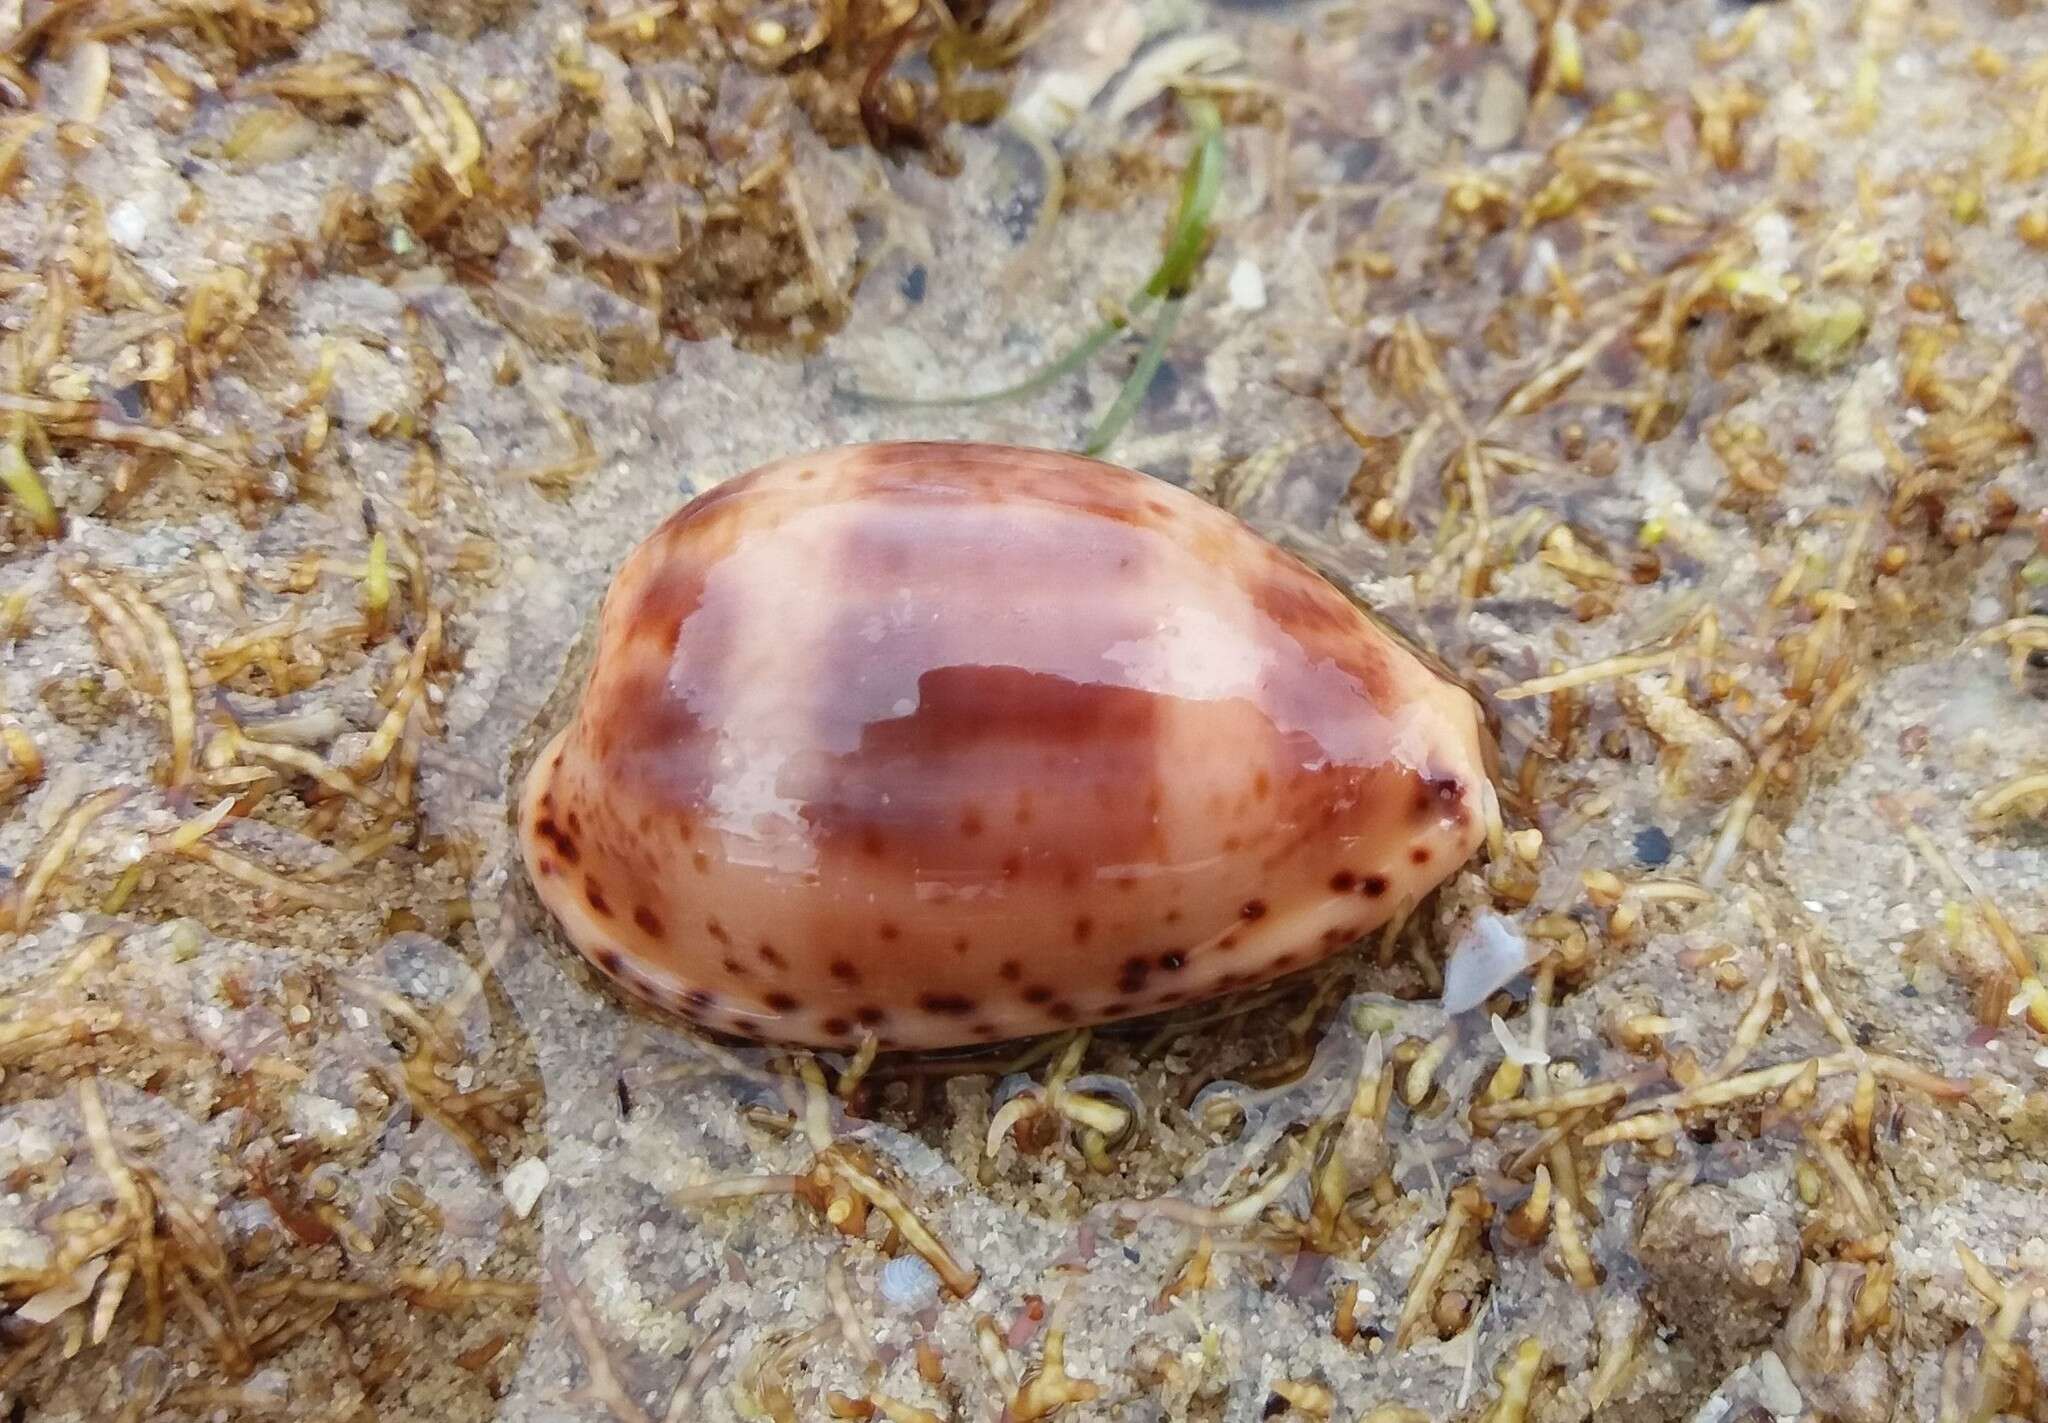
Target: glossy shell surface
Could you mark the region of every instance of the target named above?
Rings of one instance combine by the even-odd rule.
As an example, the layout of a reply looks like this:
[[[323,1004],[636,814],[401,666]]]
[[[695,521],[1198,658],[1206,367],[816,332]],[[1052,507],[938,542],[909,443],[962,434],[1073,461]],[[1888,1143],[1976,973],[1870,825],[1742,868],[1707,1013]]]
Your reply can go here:
[[[592,668],[573,719],[536,759],[520,799],[520,841],[537,893],[578,950],[629,991],[722,1033],[807,1045],[956,1046],[1144,1015],[1272,979],[1340,950],[1451,875],[1484,837],[1488,784],[1477,707],[1314,572],[1199,498],[1145,476],[1065,453],[974,444],[894,443],[849,447],[778,462],[720,485],[679,510],[629,555],[606,596]]]

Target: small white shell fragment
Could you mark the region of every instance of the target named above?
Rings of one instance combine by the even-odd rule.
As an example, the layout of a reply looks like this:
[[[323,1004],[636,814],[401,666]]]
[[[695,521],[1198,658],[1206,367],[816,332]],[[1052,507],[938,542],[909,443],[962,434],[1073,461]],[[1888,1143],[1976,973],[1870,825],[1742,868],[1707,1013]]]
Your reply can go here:
[[[300,1093],[291,1102],[291,1115],[294,1126],[304,1133],[328,1145],[343,1145],[356,1135],[362,1124],[361,1116],[357,1109],[313,1093]]]
[[[10,1171],[20,1165],[48,1159],[56,1154],[55,1139],[40,1128],[30,1127],[14,1118],[0,1118],[0,1166]],[[7,1241],[15,1232],[11,1230],[0,1230],[0,1243]]]
[[[550,1179],[550,1174],[544,1161],[537,1158],[527,1158],[514,1165],[504,1176],[501,1188],[514,1213],[521,1219],[527,1218]]]
[[[17,1318],[35,1325],[48,1324],[88,1299],[106,1267],[105,1259],[95,1258],[80,1266],[66,1282],[46,1289],[31,1297],[16,1313]]]
[[[250,1377],[243,1386],[244,1396],[264,1403],[273,1407],[281,1407],[289,1402],[291,1393],[289,1378],[280,1368],[269,1368]]]
[[[1791,1377],[1783,1362],[1775,1352],[1767,1350],[1751,1364],[1752,1375],[1757,1387],[1757,1400],[1777,1418],[1791,1418],[1799,1416],[1804,1410],[1803,1394]]]
[[[1508,1061],[1522,1067],[1547,1065],[1551,1060],[1546,1052],[1533,1048],[1516,1036],[1498,1013],[1492,1015],[1490,1024],[1494,1037],[1501,1047]]]
[[[1201,75],[1212,75],[1237,66],[1245,54],[1235,41],[1221,34],[1196,33],[1161,42],[1133,64],[1107,106],[1106,113],[1110,123],[1120,123],[1180,81]]]
[[[1530,246],[1527,260],[1520,277],[1519,288],[1522,295],[1532,297],[1539,296],[1552,288],[1552,269],[1560,264],[1556,246],[1547,238],[1538,238]]]
[[[51,1253],[48,1241],[40,1234],[14,1227],[0,1228],[0,1268],[23,1274],[39,1272],[48,1266]]]
[[[1504,62],[1494,62],[1482,68],[1478,74],[1471,141],[1475,149],[1483,153],[1495,152],[1508,147],[1515,141],[1525,123],[1529,107],[1528,89],[1520,76]]]
[[[150,226],[150,214],[137,202],[131,200],[118,203],[107,214],[107,227],[109,236],[122,247],[132,252],[140,249],[148,237]]]
[[[1266,285],[1259,267],[1250,258],[1242,258],[1232,267],[1228,281],[1228,293],[1231,304],[1238,309],[1250,312],[1263,310],[1267,303]]]
[[[1496,914],[1484,912],[1475,915],[1467,931],[1454,945],[1445,968],[1442,1004],[1447,1014],[1456,1015],[1470,1011],[1528,969],[1530,962],[1528,941],[1510,921]]]
[[[880,1274],[880,1289],[883,1297],[892,1309],[908,1314],[916,1313],[935,1302],[940,1284],[939,1278],[932,1266],[919,1255],[907,1254],[892,1259],[885,1264]]]
[[[1753,269],[1774,277],[1782,276],[1790,270],[1792,259],[1793,227],[1784,214],[1773,209],[1758,214],[1749,224],[1756,251]]]

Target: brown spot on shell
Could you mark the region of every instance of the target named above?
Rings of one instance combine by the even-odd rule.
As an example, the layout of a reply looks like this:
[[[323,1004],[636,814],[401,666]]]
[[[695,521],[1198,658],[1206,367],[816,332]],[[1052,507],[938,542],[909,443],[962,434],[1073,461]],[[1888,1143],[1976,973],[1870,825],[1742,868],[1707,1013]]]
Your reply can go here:
[[[1022,966],[1017,959],[1006,959],[1001,962],[998,971],[999,975],[1005,982],[1016,982],[1021,978]]]
[[[1241,917],[1247,921],[1256,921],[1264,917],[1267,912],[1267,906],[1262,899],[1253,899],[1245,903],[1240,910]]]
[[[600,885],[594,878],[586,877],[585,884],[585,896],[592,910],[603,917],[611,917],[612,911]]]
[[[1345,893],[1351,891],[1357,885],[1357,876],[1348,870],[1338,870],[1331,878],[1329,883],[1332,890],[1339,893]]]
[[[1360,887],[1361,892],[1365,897],[1376,898],[1383,896],[1389,888],[1388,880],[1383,876],[1376,874],[1368,874],[1362,881]]]
[[[977,1006],[974,1000],[957,994],[925,993],[917,999],[919,1006],[928,1012],[948,1016],[964,1016],[973,1012]]]
[[[1412,863],[1419,866],[1428,863],[1432,856],[1431,850],[1426,846],[1419,845],[1412,848],[1409,853],[1409,858]]]
[[[780,952],[770,943],[764,941],[759,945],[758,950],[759,957],[767,964],[777,969],[784,969],[788,968],[788,962]]]
[[[825,1020],[821,1026],[826,1033],[835,1037],[843,1037],[851,1031],[851,1025],[845,1018],[833,1017]]]
[[[652,936],[659,937],[664,933],[664,927],[660,918],[650,907],[643,904],[634,906],[633,917],[635,924],[644,932]]]
[[[1034,1005],[1043,1005],[1051,1002],[1058,996],[1053,988],[1043,985],[1032,985],[1024,990],[1021,996],[1026,1003]]]
[[[543,817],[536,823],[535,832],[549,843],[562,860],[572,865],[580,862],[580,851],[575,841],[565,834],[551,818]]]
[[[764,1000],[766,1006],[770,1009],[777,1012],[788,1012],[798,1006],[798,1000],[790,995],[779,991],[769,993]]]
[[[857,985],[861,980],[861,975],[855,964],[848,960],[842,958],[833,960],[827,968],[832,977],[842,982]]]
[[[887,1021],[887,1012],[877,1005],[863,1005],[855,1009],[855,1019],[864,1026],[872,1027]]]

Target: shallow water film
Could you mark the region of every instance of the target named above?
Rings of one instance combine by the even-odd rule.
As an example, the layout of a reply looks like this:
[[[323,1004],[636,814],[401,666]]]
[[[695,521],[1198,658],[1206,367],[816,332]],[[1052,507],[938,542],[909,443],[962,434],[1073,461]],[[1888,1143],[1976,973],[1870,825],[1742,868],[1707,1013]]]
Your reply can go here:
[[[762,1420],[1850,1420],[2048,1418],[2048,988],[2048,481],[2036,445],[2048,428],[2048,21],[1990,0],[1661,4],[1592,0],[649,4],[548,0],[21,0],[0,6],[0,1386],[7,1419]],[[574,707],[597,605],[626,551],[687,498],[771,459],[873,439],[964,439],[1090,450],[1202,496],[1307,559],[1482,694],[1499,727],[1499,822],[1460,874],[1353,948],[1291,978],[1128,1024],[936,1055],[779,1051],[711,1038],[628,1005],[572,952],[525,882],[511,809],[533,755]]]

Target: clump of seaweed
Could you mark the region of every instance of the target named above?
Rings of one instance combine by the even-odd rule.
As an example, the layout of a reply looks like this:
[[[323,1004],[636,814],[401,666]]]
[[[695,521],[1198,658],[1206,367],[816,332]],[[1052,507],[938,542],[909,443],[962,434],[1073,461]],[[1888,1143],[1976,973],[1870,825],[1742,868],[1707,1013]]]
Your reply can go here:
[[[328,123],[368,116],[414,138],[419,158],[408,173],[372,189],[335,192],[321,232],[336,262],[388,278],[430,260],[471,284],[523,335],[559,326],[618,379],[644,379],[666,366],[660,332],[695,340],[723,334],[754,344],[819,341],[843,321],[860,270],[849,258],[844,194],[826,190],[818,150],[866,145],[891,158],[911,152],[948,171],[947,128],[992,121],[1005,102],[1001,76],[1026,48],[1042,18],[1042,3],[907,6],[894,0],[862,0],[808,11],[805,25],[742,8],[701,23],[670,3],[603,10],[560,36],[551,57],[558,88],[487,131],[455,77],[383,73],[357,55],[333,55],[252,77],[240,92],[271,94]],[[553,261],[596,280],[644,315],[609,332],[584,332],[590,319],[551,296],[507,243],[514,225],[537,225]],[[723,74],[709,92],[688,76]]]
[[[418,781],[459,656],[442,635],[460,584],[486,565],[426,544],[411,525],[371,529],[356,551],[282,543],[226,551],[191,534],[216,505],[255,525],[324,477],[326,369],[308,395],[298,468],[255,430],[223,437],[215,399],[223,382],[263,385],[279,320],[306,268],[299,244],[266,236],[171,280],[115,238],[123,214],[82,186],[33,187],[56,155],[87,151],[118,99],[113,73],[167,101],[165,131],[188,119],[202,80],[232,91],[253,67],[286,57],[321,17],[317,6],[32,6],[9,51],[18,66],[62,67],[67,84],[49,94],[12,63],[7,77],[34,104],[61,93],[63,110],[13,118],[0,139],[0,174],[51,221],[41,247],[4,287],[10,337],[0,347],[0,462],[9,537],[45,570],[0,597],[12,667],[74,666],[0,721],[0,804],[20,807],[21,865],[0,891],[0,950],[11,965],[0,1001],[0,1109],[12,1127],[41,1119],[57,1154],[20,1156],[0,1281],[10,1348],[0,1382],[16,1405],[120,1378],[128,1357],[148,1366],[105,1413],[131,1421],[147,1411],[274,1410],[286,1401],[275,1366],[327,1349],[342,1358],[340,1388],[363,1400],[426,1363],[405,1348],[359,1370],[351,1336],[417,1309],[477,1321],[479,1370],[525,1328],[536,1292],[530,1281],[439,1258],[447,1212],[414,1180],[366,1195],[357,1179],[372,1142],[349,1127],[430,1122],[492,1174],[524,1144],[539,1085],[505,1057],[485,1066],[455,1022],[483,989],[422,1005],[354,958],[389,934],[465,933],[468,847],[423,825]],[[350,1102],[322,1096],[321,1046],[354,1031],[351,1008],[383,1015],[392,1066],[354,1079]],[[220,156],[237,165],[284,160],[308,139],[271,112],[232,127]],[[236,1123],[201,1191],[180,1155],[221,1120]],[[332,67],[298,77],[308,103],[337,88],[368,98],[364,75]],[[158,544],[154,558],[109,553],[109,534],[142,529]],[[282,1025],[247,1051],[210,1028]],[[271,1223],[253,1234],[229,1223],[254,1206]],[[431,405],[432,362],[418,361],[421,402]],[[47,750],[82,737],[81,765]]]
[[[813,1154],[809,1165],[795,1174],[726,1178],[687,1188],[674,1196],[678,1205],[700,1206],[732,1199],[782,1194],[791,1195],[813,1206],[829,1226],[844,1236],[859,1238],[864,1234],[870,1209],[880,1211],[899,1239],[925,1259],[954,1297],[965,1299],[974,1293],[980,1274],[945,1245],[900,1192],[884,1180],[868,1152],[857,1143],[838,1141],[832,1125],[837,1106],[816,1060],[807,1057],[798,1062],[796,1078],[778,1075],[769,1078],[789,1102],[791,1123],[799,1129]]]

